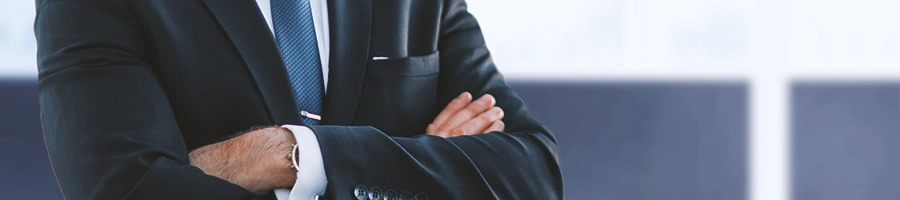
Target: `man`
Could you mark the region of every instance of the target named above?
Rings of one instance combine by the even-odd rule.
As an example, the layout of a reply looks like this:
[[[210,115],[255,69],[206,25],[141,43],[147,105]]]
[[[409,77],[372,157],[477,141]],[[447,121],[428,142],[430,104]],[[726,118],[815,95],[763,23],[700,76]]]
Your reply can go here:
[[[563,198],[556,143],[553,135],[528,113],[524,103],[503,80],[492,62],[478,26],[462,0],[161,0],[37,0],[35,31],[38,44],[39,85],[43,123],[48,150],[63,193],[69,199],[274,199],[311,199],[318,195],[329,199],[556,199]]]

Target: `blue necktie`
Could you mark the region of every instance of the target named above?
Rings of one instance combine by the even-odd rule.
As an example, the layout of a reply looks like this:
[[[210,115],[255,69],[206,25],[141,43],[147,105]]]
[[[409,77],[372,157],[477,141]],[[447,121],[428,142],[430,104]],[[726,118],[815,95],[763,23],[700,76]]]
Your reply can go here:
[[[270,4],[275,37],[286,66],[292,88],[299,110],[321,115],[324,90],[322,70],[310,4],[308,0],[272,0]],[[318,125],[318,121],[304,116],[303,121],[305,125]]]

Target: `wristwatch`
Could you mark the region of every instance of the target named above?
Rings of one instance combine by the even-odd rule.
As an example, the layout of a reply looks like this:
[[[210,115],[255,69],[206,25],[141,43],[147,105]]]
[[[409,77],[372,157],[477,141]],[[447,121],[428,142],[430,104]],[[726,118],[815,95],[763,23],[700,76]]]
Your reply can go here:
[[[296,144],[292,144],[292,148],[291,152],[287,155],[291,162],[290,168],[295,170],[299,171],[299,167],[300,163],[301,160],[296,157],[299,156],[299,146]]]

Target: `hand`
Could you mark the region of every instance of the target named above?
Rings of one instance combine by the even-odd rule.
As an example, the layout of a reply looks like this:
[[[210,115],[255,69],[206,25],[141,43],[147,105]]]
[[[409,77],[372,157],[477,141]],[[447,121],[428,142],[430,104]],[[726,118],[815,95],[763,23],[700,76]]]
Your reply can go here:
[[[270,127],[249,132],[228,140],[202,147],[191,152],[189,156],[191,164],[198,167],[207,174],[218,177],[243,187],[249,191],[259,194],[277,188],[289,188],[296,182],[296,171],[290,167],[292,163],[287,156],[291,151],[295,140],[292,133],[286,129],[278,127]]]
[[[486,94],[472,103],[472,94],[465,92],[450,102],[447,106],[426,129],[427,134],[444,137],[452,137],[464,135],[481,134],[496,131],[504,131],[505,125],[501,120],[505,114],[502,109],[494,106],[497,101],[490,94]]]

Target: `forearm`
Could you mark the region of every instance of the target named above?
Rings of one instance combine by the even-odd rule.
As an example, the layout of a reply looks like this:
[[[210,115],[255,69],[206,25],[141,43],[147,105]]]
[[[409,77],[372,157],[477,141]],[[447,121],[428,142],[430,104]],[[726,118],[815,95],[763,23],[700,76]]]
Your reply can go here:
[[[484,179],[500,199],[562,199],[563,194],[562,179],[558,158],[558,152],[556,142],[536,132],[496,132],[493,133],[463,137],[457,137],[449,139],[461,149],[478,168]]]
[[[241,186],[250,191],[254,191],[253,188],[249,188],[244,186],[250,184],[248,178],[251,176],[249,163],[241,162],[236,162],[230,159],[237,159],[237,151],[245,149],[236,149],[236,147],[244,146],[237,143],[244,143],[240,141],[229,141],[231,140],[205,146],[189,153],[191,165],[198,167],[206,174],[220,178]]]
[[[421,192],[434,199],[487,199],[491,198],[510,199],[555,199],[561,196],[561,177],[555,157],[555,143],[551,141],[541,141],[531,133],[495,133],[457,137],[449,139],[427,135],[416,136],[411,138],[401,137],[391,137],[372,127],[334,126],[312,126],[318,136],[328,177],[328,197],[335,199],[353,198],[351,191],[359,184],[369,187],[377,186],[383,190],[409,191],[413,194]]]
[[[295,171],[290,168],[291,164],[290,160],[287,156],[291,151],[292,145],[296,143],[292,134],[288,129],[277,127],[268,127],[254,130],[243,133],[233,138],[196,149],[190,153],[190,164],[202,169],[204,173],[224,179],[241,186],[250,191],[260,193],[273,189],[290,187],[296,179]]]

